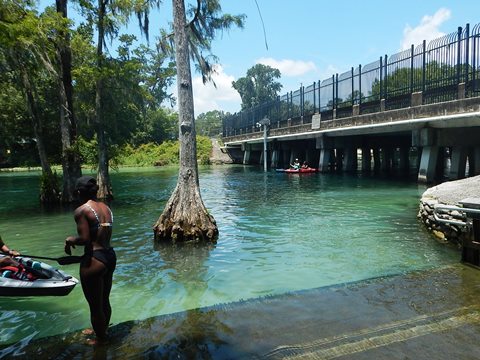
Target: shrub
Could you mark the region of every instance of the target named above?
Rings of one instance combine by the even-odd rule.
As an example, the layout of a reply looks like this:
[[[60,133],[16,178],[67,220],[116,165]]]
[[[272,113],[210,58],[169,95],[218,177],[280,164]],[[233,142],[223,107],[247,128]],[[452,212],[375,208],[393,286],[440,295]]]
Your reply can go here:
[[[154,143],[143,144],[135,148],[129,144],[124,145],[120,150],[118,154],[117,162],[119,165],[130,166],[161,166],[177,164],[179,163],[179,141],[166,141],[159,145]],[[197,156],[200,164],[210,164],[210,155],[212,148],[211,142],[209,138],[204,136],[197,136]]]

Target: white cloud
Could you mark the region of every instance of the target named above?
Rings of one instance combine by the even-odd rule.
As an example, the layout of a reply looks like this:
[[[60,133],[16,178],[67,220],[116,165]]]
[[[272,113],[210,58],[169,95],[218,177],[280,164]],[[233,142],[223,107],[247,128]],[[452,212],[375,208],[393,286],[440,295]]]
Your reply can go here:
[[[340,74],[348,70],[343,69],[339,69],[337,66],[330,64],[326,67],[326,69],[321,75],[320,80],[322,80],[322,81],[332,77],[332,75],[337,74],[337,73]]]
[[[310,61],[293,60],[285,59],[281,60],[277,60],[272,58],[260,58],[255,62],[270,66],[279,70],[280,70],[282,76],[287,76],[291,77],[300,76],[312,71],[316,71],[316,67],[314,63]]]
[[[216,69],[216,73],[212,77],[216,85],[216,87],[211,83],[203,84],[201,76],[197,76],[193,78],[193,90],[195,109],[195,115],[198,116],[199,114],[214,110],[220,110],[233,113],[239,111],[241,107],[241,98],[237,91],[232,87],[232,83],[235,79],[234,76],[226,74],[221,66],[217,64]]]
[[[439,30],[440,25],[448,20],[451,16],[451,10],[444,8],[440,8],[433,16],[425,15],[422,19],[419,25],[413,28],[407,24],[403,32],[403,38],[401,42],[401,50],[404,50],[410,48],[412,44],[416,46],[420,44],[425,40],[428,41],[444,36],[446,34]]]

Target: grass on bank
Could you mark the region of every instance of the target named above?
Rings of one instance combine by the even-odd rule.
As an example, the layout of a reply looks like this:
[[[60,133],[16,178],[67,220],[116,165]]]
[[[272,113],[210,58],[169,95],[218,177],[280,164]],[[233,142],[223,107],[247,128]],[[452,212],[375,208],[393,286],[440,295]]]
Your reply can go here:
[[[151,143],[143,144],[137,147],[128,144],[121,146],[112,146],[109,151],[111,158],[110,164],[112,168],[127,167],[144,167],[174,165],[179,164],[179,143],[177,139],[176,141],[166,141],[161,144]],[[97,166],[97,145],[96,140],[87,141],[81,138],[78,141],[78,150],[82,159],[82,167],[95,169]],[[209,165],[212,148],[212,144],[209,137],[197,135],[197,157],[199,165]],[[41,170],[40,166],[24,166],[26,167],[5,168],[0,170],[5,172],[30,171]],[[62,172],[62,165],[54,164],[51,169],[58,173]]]
[[[148,166],[161,166],[177,164],[179,163],[179,141],[166,141],[159,145],[153,143],[143,144],[136,148],[128,144],[119,149],[117,159],[117,165],[122,166],[133,166],[137,167]],[[202,136],[197,136],[197,156],[199,164],[204,165],[208,165],[210,162],[210,156],[212,149],[211,141],[208,137]]]

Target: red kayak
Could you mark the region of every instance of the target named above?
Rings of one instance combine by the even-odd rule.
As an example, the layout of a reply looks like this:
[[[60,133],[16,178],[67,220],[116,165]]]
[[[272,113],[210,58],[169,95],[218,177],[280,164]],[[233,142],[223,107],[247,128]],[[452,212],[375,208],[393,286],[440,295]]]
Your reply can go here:
[[[307,167],[309,168],[303,168],[295,169],[289,168],[291,169],[281,169],[281,172],[290,173],[314,173],[318,171],[318,169],[317,168],[313,168]]]

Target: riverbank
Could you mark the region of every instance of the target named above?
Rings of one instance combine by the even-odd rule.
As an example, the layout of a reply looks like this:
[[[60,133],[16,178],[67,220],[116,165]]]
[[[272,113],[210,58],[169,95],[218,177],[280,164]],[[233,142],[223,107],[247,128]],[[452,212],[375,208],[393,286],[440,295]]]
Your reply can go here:
[[[217,138],[211,138],[211,149],[209,157],[209,163],[215,165],[228,164],[232,164],[233,162],[229,155],[223,152]],[[42,170],[40,166],[33,166],[31,167],[20,167],[4,168],[0,168],[0,173],[5,172],[32,172],[36,171],[39,172]],[[150,164],[142,166],[140,162],[133,164],[120,164],[116,167],[121,168],[125,168],[150,167],[154,164]],[[60,174],[62,173],[62,165],[52,165],[52,170]],[[87,172],[91,170],[92,166],[83,166],[82,169]],[[174,164],[169,164],[164,161],[158,163],[165,163],[165,165],[159,165],[162,166],[170,165],[173,166],[179,166]]]
[[[439,241],[451,243],[459,247],[470,234],[470,230],[462,226],[442,223],[435,220],[434,215],[434,208],[436,204],[460,206],[460,201],[467,198],[480,198],[480,176],[476,176],[460,180],[446,182],[430,188],[424,192],[420,200],[420,208],[418,213],[418,217],[426,226],[428,230],[432,232]],[[462,213],[455,211],[446,212],[446,218],[454,220],[464,221],[465,219]]]

